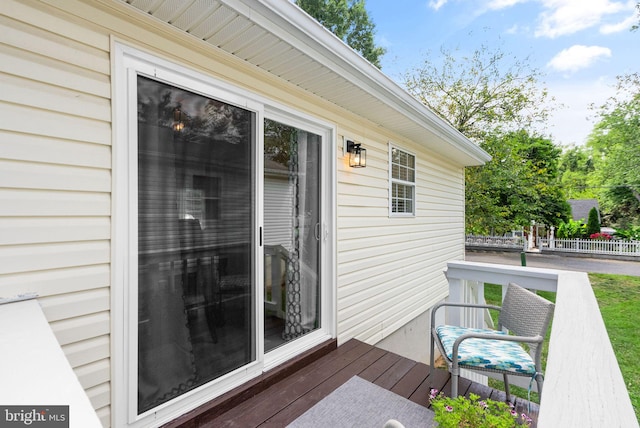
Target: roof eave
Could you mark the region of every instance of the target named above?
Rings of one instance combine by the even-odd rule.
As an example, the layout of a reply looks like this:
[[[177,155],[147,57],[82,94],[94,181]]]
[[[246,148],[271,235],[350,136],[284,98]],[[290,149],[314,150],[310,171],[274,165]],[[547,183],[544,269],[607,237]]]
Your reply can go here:
[[[221,0],[226,4],[244,14],[267,30],[288,41],[314,59],[338,72],[356,86],[373,94],[391,108],[405,116],[438,139],[440,144],[447,144],[458,153],[452,157],[465,166],[483,165],[492,157],[424,105],[409,94],[395,82],[298,7],[292,7],[289,1],[275,0]],[[453,154],[444,147],[435,144],[430,148],[449,154]]]

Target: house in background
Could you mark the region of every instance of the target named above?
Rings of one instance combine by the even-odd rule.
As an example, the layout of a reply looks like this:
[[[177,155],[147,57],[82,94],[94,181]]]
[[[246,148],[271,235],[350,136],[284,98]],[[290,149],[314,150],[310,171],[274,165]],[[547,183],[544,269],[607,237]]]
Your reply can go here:
[[[587,222],[589,217],[589,213],[593,207],[597,209],[598,215],[598,221],[601,222],[601,219],[599,205],[597,199],[569,199],[567,201],[571,208],[572,215],[572,219],[576,221],[582,221],[585,225]]]
[[[161,425],[330,339],[339,345],[353,338],[426,362],[429,308],[449,294],[443,271],[448,261],[464,259],[464,167],[484,164],[490,157],[290,2],[278,0],[175,1],[171,0],[6,0],[1,3],[0,62],[0,296],[34,292],[54,334],[104,426],[131,427]],[[348,165],[347,140],[366,148],[366,169]]]

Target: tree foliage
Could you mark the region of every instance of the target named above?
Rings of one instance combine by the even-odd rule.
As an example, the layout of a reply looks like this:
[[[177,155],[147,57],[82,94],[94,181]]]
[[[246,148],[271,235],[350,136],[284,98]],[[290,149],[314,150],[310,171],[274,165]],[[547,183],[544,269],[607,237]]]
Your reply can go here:
[[[522,61],[508,55],[499,48],[492,50],[485,44],[470,55],[458,56],[459,50],[451,51],[441,47],[441,63],[437,63],[431,56],[427,56],[422,65],[406,73],[404,77],[404,84],[411,94],[438,114],[466,136],[479,143],[486,135],[523,129],[531,129],[531,125],[544,123],[549,113],[548,95],[546,89],[541,89],[539,85],[541,74],[538,70],[530,68],[527,60]]]
[[[380,60],[386,49],[375,45],[374,39],[375,31],[375,25],[371,20],[365,7],[365,0],[296,0],[296,4],[329,30],[378,68],[381,67]]]
[[[559,224],[556,236],[561,239],[577,239],[584,238],[587,236],[586,231],[586,225],[581,221],[574,220],[569,218],[566,222],[563,221]]]
[[[594,162],[591,150],[584,146],[576,146],[565,149],[561,156],[559,164],[559,169],[561,184],[565,194],[568,199],[591,199],[596,198],[596,189],[591,179],[592,174],[595,170]]]
[[[599,121],[590,135],[587,144],[592,151],[595,162],[595,171],[591,177],[600,189],[599,199],[611,225],[626,226],[631,223],[640,223],[640,74],[636,73],[618,77],[617,90],[616,95],[599,108]]]
[[[599,218],[598,211],[595,207],[592,207],[588,214],[588,218],[586,228],[586,234],[589,236],[593,234],[600,233],[601,231],[600,222]]]
[[[533,219],[538,223],[556,225],[568,219],[570,211],[558,180],[558,161],[561,151],[549,139],[530,135],[523,130],[500,135],[490,136],[480,146],[492,156],[492,160],[483,166],[467,168],[466,177],[466,227],[468,232],[484,234],[491,233],[505,233],[518,226],[527,226]]]
[[[470,56],[456,57],[457,51],[452,52],[442,48],[441,63],[427,57],[422,66],[406,74],[404,82],[409,92],[469,138],[473,140],[493,157],[485,166],[466,168],[466,228],[468,233],[502,233],[530,224],[531,220],[553,226],[568,217],[570,209],[561,190],[558,177],[558,161],[561,151],[548,140],[531,131],[534,124],[544,122],[549,112],[546,90],[540,88],[538,81],[542,74],[529,67],[527,61],[521,61],[504,53],[499,47],[494,50],[483,45]]]

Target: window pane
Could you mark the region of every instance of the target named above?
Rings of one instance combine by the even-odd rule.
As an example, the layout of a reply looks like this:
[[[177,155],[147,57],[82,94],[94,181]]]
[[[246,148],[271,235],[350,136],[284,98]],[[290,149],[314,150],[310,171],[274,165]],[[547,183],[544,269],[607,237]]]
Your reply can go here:
[[[413,213],[414,188],[411,186],[394,183],[392,186],[392,212],[397,213]]]
[[[401,153],[400,159],[400,163],[402,166],[406,166],[407,164],[407,160],[408,158],[406,153],[402,152]]]
[[[408,181],[407,180],[408,177],[406,168],[401,168],[399,178],[404,181]]]
[[[392,167],[392,177],[397,179],[398,177],[399,179],[399,166],[395,164],[393,164]]]
[[[396,179],[404,181],[415,182],[415,158],[414,156],[395,148],[392,150],[391,173],[392,179]]]
[[[254,191],[252,173],[255,120],[253,112],[138,76],[138,412],[142,413],[246,364],[255,359],[254,309],[252,305],[252,236]]]

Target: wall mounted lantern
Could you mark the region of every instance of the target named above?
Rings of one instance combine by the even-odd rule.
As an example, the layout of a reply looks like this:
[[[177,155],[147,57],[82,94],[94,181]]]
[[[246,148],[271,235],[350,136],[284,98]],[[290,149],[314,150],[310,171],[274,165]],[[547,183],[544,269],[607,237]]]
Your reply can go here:
[[[361,167],[363,168],[366,167],[366,149],[362,148],[360,144],[355,142],[351,140],[345,140],[346,148],[346,152],[349,153],[349,166],[354,168]]]
[[[179,132],[183,130],[185,126],[186,118],[186,114],[181,111],[180,107],[176,107],[173,112],[173,124],[172,126],[174,131]]]

